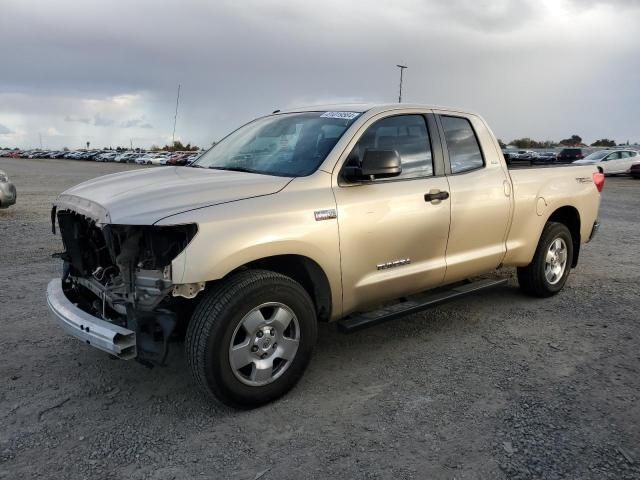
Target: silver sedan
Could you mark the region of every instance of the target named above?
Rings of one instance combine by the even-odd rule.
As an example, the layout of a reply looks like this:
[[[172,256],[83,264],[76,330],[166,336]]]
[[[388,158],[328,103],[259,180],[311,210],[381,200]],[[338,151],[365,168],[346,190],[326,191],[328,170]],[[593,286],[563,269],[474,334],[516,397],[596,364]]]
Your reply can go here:
[[[6,208],[16,203],[17,194],[15,186],[10,182],[8,177],[5,172],[0,170],[0,208]]]

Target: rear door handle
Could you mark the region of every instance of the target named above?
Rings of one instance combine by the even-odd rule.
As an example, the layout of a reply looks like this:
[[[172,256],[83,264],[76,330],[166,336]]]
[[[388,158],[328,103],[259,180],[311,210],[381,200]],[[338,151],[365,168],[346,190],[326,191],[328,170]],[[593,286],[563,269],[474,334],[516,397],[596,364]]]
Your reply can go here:
[[[446,191],[435,190],[431,190],[430,192],[424,195],[424,199],[426,202],[430,202],[435,204],[440,203],[441,200],[445,200],[449,198],[449,193]]]

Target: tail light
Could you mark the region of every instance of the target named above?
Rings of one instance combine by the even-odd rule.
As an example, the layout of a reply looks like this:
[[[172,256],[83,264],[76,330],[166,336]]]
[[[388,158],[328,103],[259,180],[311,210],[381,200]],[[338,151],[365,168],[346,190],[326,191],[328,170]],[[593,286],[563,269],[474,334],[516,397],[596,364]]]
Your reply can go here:
[[[593,180],[594,183],[598,191],[598,192],[602,192],[605,182],[605,176],[601,167],[598,167],[598,172],[594,172],[592,176]]]

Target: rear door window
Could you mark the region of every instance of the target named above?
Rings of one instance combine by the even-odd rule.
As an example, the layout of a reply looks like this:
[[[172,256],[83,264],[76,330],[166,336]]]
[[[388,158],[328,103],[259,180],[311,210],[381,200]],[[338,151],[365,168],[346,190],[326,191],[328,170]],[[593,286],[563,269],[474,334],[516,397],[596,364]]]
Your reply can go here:
[[[443,128],[452,173],[455,174],[477,169],[484,166],[484,161],[478,140],[471,124],[467,118],[450,116],[440,116],[441,123]]]

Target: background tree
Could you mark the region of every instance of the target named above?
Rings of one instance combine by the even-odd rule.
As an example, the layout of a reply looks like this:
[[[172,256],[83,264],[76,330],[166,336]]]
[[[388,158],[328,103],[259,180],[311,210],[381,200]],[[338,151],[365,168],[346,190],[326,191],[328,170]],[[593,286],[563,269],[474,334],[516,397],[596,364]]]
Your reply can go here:
[[[524,137],[524,138],[512,140],[510,143],[520,149],[539,148],[554,148],[556,145],[556,143],[550,140],[541,141],[537,141],[532,139],[528,137]]]
[[[173,151],[196,151],[200,148],[194,145],[192,146],[189,142],[187,145],[183,145],[181,141],[174,141],[172,145],[165,145],[162,150]]]
[[[607,139],[608,138],[604,138],[599,140],[598,140],[591,144],[591,146],[598,147],[615,147],[617,143],[613,140]]]
[[[574,147],[576,146],[580,146],[582,143],[582,139],[579,135],[573,134],[570,138],[564,139],[559,142],[561,145]]]

